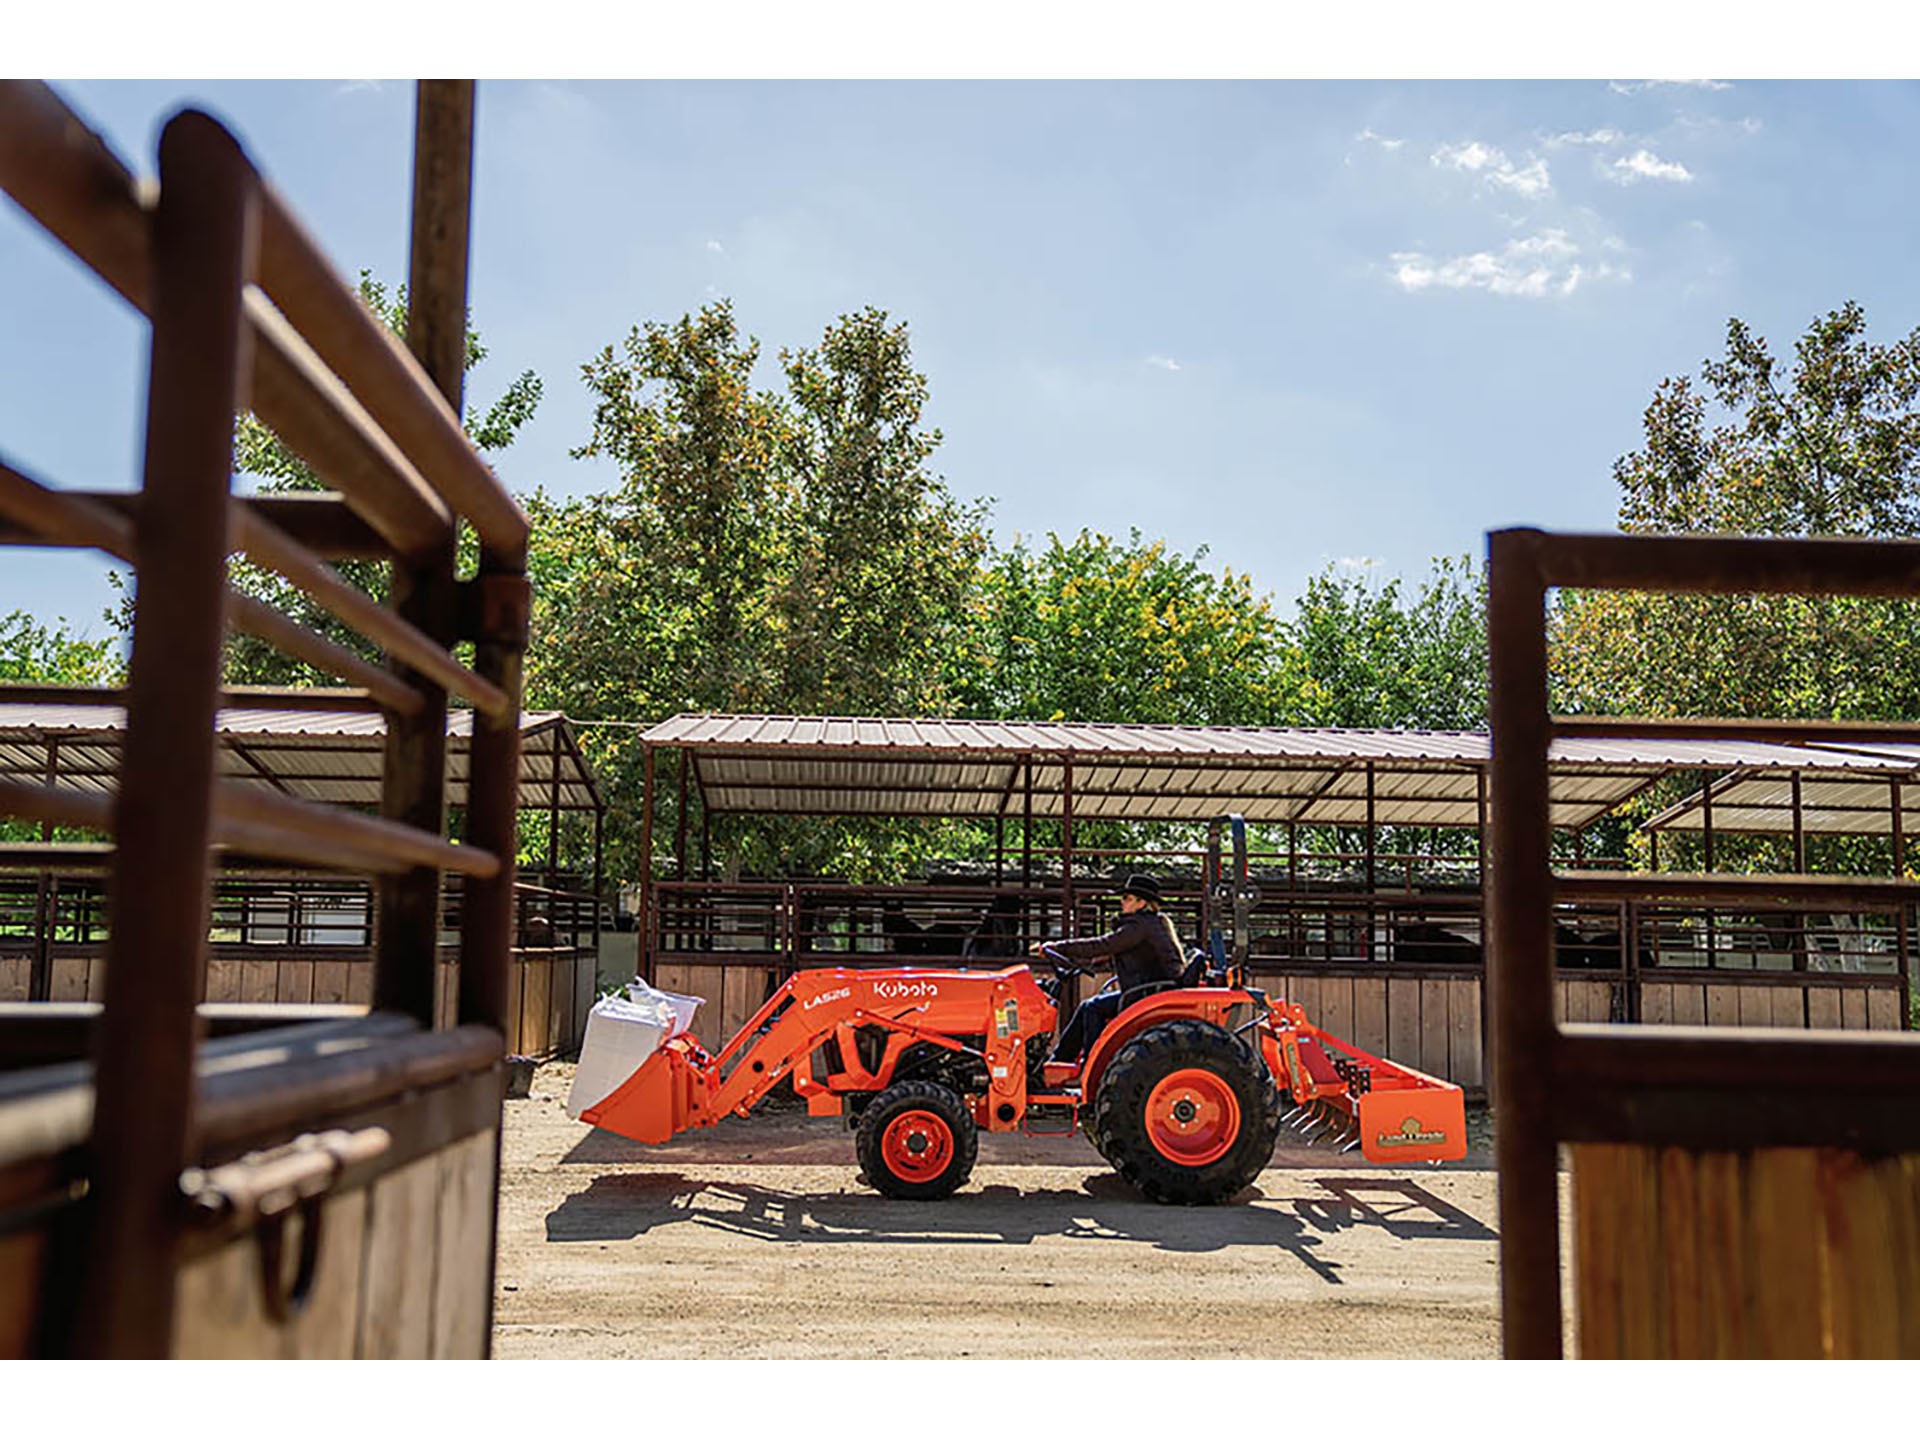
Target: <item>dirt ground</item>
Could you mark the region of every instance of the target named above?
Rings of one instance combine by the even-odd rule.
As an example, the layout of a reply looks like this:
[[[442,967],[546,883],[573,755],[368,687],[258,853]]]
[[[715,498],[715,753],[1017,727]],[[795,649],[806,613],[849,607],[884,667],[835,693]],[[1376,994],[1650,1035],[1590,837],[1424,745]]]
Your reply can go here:
[[[507,1101],[494,1352],[502,1358],[1135,1357],[1492,1357],[1499,1350],[1495,1187],[1484,1115],[1472,1116],[1475,1146],[1466,1162],[1392,1171],[1318,1149],[1282,1146],[1256,1186],[1225,1207],[1186,1209],[1149,1204],[1108,1170],[1085,1141],[983,1135],[972,1181],[944,1203],[889,1202],[858,1180],[850,1131],[794,1112],[733,1121],[646,1148],[569,1121],[562,1106],[573,1066],[549,1063],[536,1074],[531,1099]]]

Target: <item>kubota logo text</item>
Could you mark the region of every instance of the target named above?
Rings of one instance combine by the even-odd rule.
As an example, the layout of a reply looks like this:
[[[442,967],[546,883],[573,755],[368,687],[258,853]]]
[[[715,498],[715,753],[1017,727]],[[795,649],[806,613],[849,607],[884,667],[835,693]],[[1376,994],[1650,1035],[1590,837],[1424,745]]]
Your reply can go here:
[[[873,985],[873,993],[877,998],[887,1000],[921,998],[938,996],[937,985],[927,981],[875,981]]]
[[[1409,1116],[1403,1122],[1398,1132],[1382,1132],[1377,1137],[1377,1143],[1382,1147],[1388,1147],[1444,1143],[1447,1138],[1444,1132],[1423,1130],[1419,1121],[1414,1117]]]
[[[839,989],[822,993],[803,1002],[803,1011],[833,1001],[850,997],[852,989],[844,987]]]

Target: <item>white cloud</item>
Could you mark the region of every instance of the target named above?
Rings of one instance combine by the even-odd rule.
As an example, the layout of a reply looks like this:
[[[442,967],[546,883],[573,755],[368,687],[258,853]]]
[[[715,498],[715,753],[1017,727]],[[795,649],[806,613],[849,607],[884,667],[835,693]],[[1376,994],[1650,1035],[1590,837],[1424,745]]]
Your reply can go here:
[[[707,252],[714,254],[725,254],[725,249],[722,243],[716,239],[708,239],[705,243],[705,248]]]
[[[1532,158],[1526,166],[1516,167],[1500,149],[1473,140],[1463,145],[1443,145],[1433,152],[1429,162],[1436,166],[1477,175],[1487,184],[1511,190],[1529,198],[1551,194],[1552,188],[1549,169],[1544,159]]]
[[[1339,558],[1334,562],[1339,568],[1358,571],[1365,571],[1379,566],[1381,562],[1378,558],[1367,556],[1344,556]]]
[[[1369,128],[1365,128],[1354,137],[1355,141],[1375,143],[1387,151],[1396,151],[1402,147],[1405,142],[1403,138],[1391,138],[1380,135]]]
[[[1693,181],[1694,176],[1682,163],[1666,160],[1645,149],[1640,149],[1630,156],[1619,158],[1602,167],[1602,174],[1619,184],[1631,184],[1643,179],[1651,179],[1682,183]]]
[[[1472,172],[1477,172],[1490,166],[1505,166],[1507,162],[1504,153],[1498,149],[1483,145],[1476,140],[1460,146],[1442,146],[1431,155],[1431,163],[1436,166]]]
[[[1535,299],[1569,295],[1584,284],[1599,280],[1630,281],[1630,272],[1606,263],[1591,265],[1580,263],[1581,247],[1562,229],[1548,229],[1508,243],[1498,251],[1482,251],[1440,260],[1419,252],[1402,252],[1391,255],[1393,281],[1410,294],[1432,289],[1481,289],[1493,294]]]
[[[342,95],[357,93],[380,93],[385,87],[386,82],[378,79],[349,79],[336,88],[335,94]]]
[[[1620,132],[1609,127],[1603,127],[1591,131],[1583,132],[1562,132],[1546,138],[1545,142],[1550,148],[1571,145],[1608,145],[1617,144],[1624,138]]]
[[[1657,88],[1681,87],[1720,91],[1733,88],[1732,83],[1710,79],[1650,79],[1630,82],[1609,81],[1609,89],[1616,93],[1629,95]]]
[[[1161,355],[1152,355],[1146,358],[1146,364],[1171,372],[1179,372],[1183,367],[1173,358]]]
[[[1488,183],[1512,189],[1525,196],[1531,197],[1550,193],[1552,188],[1548,168],[1544,160],[1536,158],[1526,167],[1518,169],[1505,165],[1486,176]]]

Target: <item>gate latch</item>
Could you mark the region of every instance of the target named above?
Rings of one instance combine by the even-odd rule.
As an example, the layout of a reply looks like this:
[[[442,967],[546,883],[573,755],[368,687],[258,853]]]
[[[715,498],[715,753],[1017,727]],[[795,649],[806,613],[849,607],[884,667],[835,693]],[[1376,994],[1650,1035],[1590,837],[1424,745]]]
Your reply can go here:
[[[335,1130],[305,1134],[281,1146],[251,1153],[213,1169],[190,1168],[181,1174],[181,1189],[193,1207],[209,1221],[269,1219],[326,1193],[346,1167],[376,1158],[389,1148],[392,1138],[386,1128],[375,1126],[355,1131]]]

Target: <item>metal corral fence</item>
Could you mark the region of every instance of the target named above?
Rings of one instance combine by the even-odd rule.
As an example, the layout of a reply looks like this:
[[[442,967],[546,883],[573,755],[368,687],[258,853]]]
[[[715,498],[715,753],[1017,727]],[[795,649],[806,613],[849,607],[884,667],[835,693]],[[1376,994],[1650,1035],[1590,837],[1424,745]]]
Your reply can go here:
[[[0,188],[152,325],[142,487],[131,508],[0,467],[6,542],[99,549],[137,568],[130,683],[95,702],[126,711],[115,789],[14,778],[0,783],[0,814],[108,836],[112,926],[100,942],[93,908],[71,907],[76,944],[104,943],[101,1008],[78,1017],[46,1002],[0,1011],[0,1054],[22,1066],[0,1074],[0,1356],[483,1356],[489,1351],[500,1119],[510,1001],[522,664],[528,619],[525,517],[460,430],[473,103],[471,82],[425,82],[418,91],[408,347],[395,343],[218,121],[192,110],[171,117],[158,140],[158,185],[143,184],[48,86],[0,81]],[[205,1004],[215,856],[377,877],[370,1013],[259,1011]],[[272,709],[386,712],[378,817],[221,777],[216,715],[264,699]],[[232,435],[243,402],[340,492],[273,503],[232,494]],[[347,690],[236,693],[219,685],[224,626],[230,623],[347,682]],[[378,666],[226,584],[230,548],[279,573],[390,658]],[[475,707],[464,844],[445,835],[448,696]],[[440,1029],[443,874],[461,876],[457,993]],[[394,605],[376,606],[325,563],[347,557],[391,561]],[[477,573],[455,574],[460,526],[479,539]]]
[[[1551,746],[1571,740],[1725,739],[1855,747],[1914,744],[1920,725],[1553,716],[1548,708],[1545,600],[1554,587],[1667,592],[1833,594],[1920,598],[1920,545],[1907,542],[1552,535],[1519,529],[1490,535],[1490,618],[1493,744],[1490,906],[1504,1343],[1509,1357],[1557,1357],[1563,1352],[1560,1145],[1572,1151],[1574,1329],[1582,1356],[1767,1358],[1920,1356],[1920,1036],[1832,1033],[1835,1021],[1884,1019],[1885,983],[1860,969],[1816,970],[1816,966],[1895,962],[1906,980],[1909,916],[1920,887],[1906,878],[1904,820],[1897,782],[1889,809],[1894,876],[1881,880],[1788,874],[1603,875],[1554,869],[1548,775]],[[1560,1010],[1553,993],[1555,908],[1567,901],[1634,903],[1649,926],[1652,964],[1641,967],[1641,1019],[1735,1024],[1723,1030],[1590,1026]],[[1781,1021],[1822,1026],[1820,1034],[1780,1034]],[[1816,927],[1822,912],[1855,922]]]

